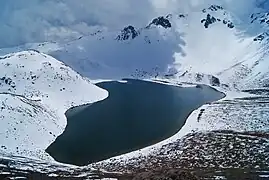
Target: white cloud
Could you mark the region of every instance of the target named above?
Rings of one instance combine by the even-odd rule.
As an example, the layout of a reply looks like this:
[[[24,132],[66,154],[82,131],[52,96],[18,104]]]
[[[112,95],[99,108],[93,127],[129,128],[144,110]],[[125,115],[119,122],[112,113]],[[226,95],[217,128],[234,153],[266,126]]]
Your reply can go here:
[[[0,47],[15,45],[27,42],[50,40],[57,37],[60,33],[63,37],[63,33],[67,36],[73,35],[79,33],[87,33],[92,26],[107,26],[111,28],[118,28],[128,24],[134,24],[141,25],[148,21],[152,16],[152,5],[146,0],[139,0],[135,1],[131,0],[116,0],[118,1],[110,0],[64,0],[48,0],[44,1],[36,0],[16,0],[12,1],[0,1]]]
[[[56,40],[60,38],[76,36],[79,34],[86,34],[94,26],[106,26],[110,28],[119,29],[125,25],[132,24],[139,26],[144,25],[156,15],[167,14],[173,12],[182,12],[186,13],[196,8],[198,9],[202,6],[206,6],[212,3],[214,4],[219,3],[224,4],[231,9],[237,12],[243,12],[251,9],[258,0],[187,0],[116,0],[45,0],[47,1],[39,0],[11,0],[0,1],[0,47],[8,46],[12,46],[29,42],[52,40]]]
[[[249,21],[250,12],[254,12],[254,8],[262,0],[45,0],[22,0],[8,0],[0,2],[0,47],[13,46],[29,42],[58,41],[87,34],[97,26],[104,26],[111,30],[117,31],[130,24],[139,27],[145,26],[153,18],[159,15],[165,15],[171,13],[188,13],[187,22],[179,20],[172,29],[171,37],[166,39],[160,36],[159,31],[150,32],[143,35],[150,36],[152,43],[149,45],[144,43],[144,36],[142,35],[131,43],[116,43],[114,39],[118,32],[104,33],[107,36],[101,41],[98,39],[86,36],[70,45],[64,43],[62,51],[58,51],[51,53],[55,57],[69,65],[77,71],[92,78],[110,78],[114,76],[124,77],[137,69],[150,71],[157,66],[161,72],[166,71],[168,67],[175,65],[182,65],[189,66],[196,71],[209,72],[208,63],[213,67],[210,72],[215,72],[227,65],[227,60],[233,60],[236,54],[237,56],[245,46],[235,46],[239,40],[237,32],[245,31],[244,23],[238,23],[233,31],[222,25],[217,25],[213,28],[205,29],[201,23],[201,18],[205,18],[206,14],[202,14],[201,10],[208,7],[212,4],[218,4],[223,6],[234,14],[242,21]],[[253,32],[255,36],[257,32],[254,26]],[[245,35],[249,38],[249,32]]]

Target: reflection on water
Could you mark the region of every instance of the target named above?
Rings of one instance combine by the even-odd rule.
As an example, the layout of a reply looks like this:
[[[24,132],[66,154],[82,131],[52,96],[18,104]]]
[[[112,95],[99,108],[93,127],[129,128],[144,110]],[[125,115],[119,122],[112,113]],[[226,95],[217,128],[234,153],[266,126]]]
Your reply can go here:
[[[71,110],[72,112],[67,113],[67,126],[63,134],[58,137],[55,142],[50,145],[46,151],[59,162],[80,165],[84,165],[142,148],[168,138],[177,132],[184,124],[187,117],[192,111],[205,103],[218,100],[225,95],[205,85],[200,85],[196,87],[188,87],[184,88],[152,82],[130,79],[125,84],[117,81],[103,82],[96,84],[98,86],[109,91],[109,96],[107,99],[94,103],[90,105],[86,105]]]

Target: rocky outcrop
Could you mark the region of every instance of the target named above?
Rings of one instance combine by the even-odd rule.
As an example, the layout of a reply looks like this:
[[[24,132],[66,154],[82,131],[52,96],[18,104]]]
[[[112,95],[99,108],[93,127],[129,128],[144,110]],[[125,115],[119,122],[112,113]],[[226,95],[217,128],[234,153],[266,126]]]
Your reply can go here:
[[[141,30],[136,30],[136,28],[134,26],[130,25],[126,27],[125,27],[116,38],[116,40],[120,41],[124,41],[134,39],[141,34],[141,31],[143,31],[143,27]],[[149,29],[151,27],[156,26],[160,26],[165,29],[173,27],[172,26],[172,25],[168,18],[169,18],[169,15],[168,15],[165,17],[161,16],[154,19],[153,19],[149,25],[145,27],[145,29]],[[150,40],[146,35],[144,38],[146,42],[150,44]]]
[[[221,6],[217,5],[212,5],[206,9],[203,9],[202,12],[205,13],[208,11],[206,10],[215,11],[221,10],[225,9]]]
[[[205,28],[209,28],[209,26],[215,23],[222,23],[227,26],[227,27],[231,29],[235,27],[234,26],[233,22],[226,17],[225,16],[228,14],[225,12],[223,7],[218,5],[211,5],[209,8],[205,9],[202,10],[203,13],[207,14],[205,18],[201,20],[201,22],[204,26]],[[218,12],[216,11],[221,11],[222,16],[218,17],[216,17],[213,15],[211,15],[211,12]],[[223,15],[224,17],[222,17]]]
[[[135,39],[139,34],[139,33],[133,26],[129,25],[130,26],[125,27],[121,32],[116,38],[116,40],[121,41],[123,41],[131,39]]]
[[[252,13],[250,17],[251,21],[251,24],[257,23],[263,26],[268,27],[269,27],[269,13],[253,13],[253,15]],[[254,41],[262,42],[263,41],[267,39],[268,39],[269,35],[269,32],[264,32],[256,36],[253,40]]]
[[[170,16],[165,17],[161,16],[159,17],[158,17],[152,20],[152,22],[147,26],[148,28],[152,26],[152,25],[159,26],[160,26],[166,29],[169,28],[173,27],[172,26],[172,25],[168,18],[166,18]]]

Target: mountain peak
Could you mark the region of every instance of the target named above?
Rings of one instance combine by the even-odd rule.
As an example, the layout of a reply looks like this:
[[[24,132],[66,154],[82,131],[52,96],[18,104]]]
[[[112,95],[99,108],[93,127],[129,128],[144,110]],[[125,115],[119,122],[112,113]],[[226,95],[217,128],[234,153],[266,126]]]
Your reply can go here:
[[[169,28],[173,27],[172,26],[172,25],[168,18],[172,15],[167,15],[166,17],[162,16],[160,16],[156,18],[154,18],[150,24],[147,26],[149,27],[153,26],[151,25],[160,26],[166,29]]]
[[[213,11],[224,10],[224,8],[222,6],[218,5],[211,5],[210,7],[206,8],[203,9],[202,12],[205,13],[207,12],[207,10]]]
[[[140,32],[139,30],[138,30],[133,26],[131,25],[129,25],[125,27],[121,30],[120,34],[116,37],[116,40],[121,41],[127,41],[125,40],[135,39],[141,32],[144,28],[141,28]],[[155,18],[150,22],[148,26],[145,27],[145,29],[149,29],[149,28],[154,26],[157,27],[159,26],[166,29],[171,28],[172,26],[171,22],[169,20],[172,16],[172,14],[168,14],[166,17],[162,16]],[[182,13],[179,17],[185,17]]]
[[[207,28],[211,25],[215,23],[222,23],[228,27],[229,28],[234,28],[234,25],[232,21],[228,19],[227,14],[227,13],[222,6],[218,5],[211,5],[211,6],[202,10],[202,11],[204,14],[207,13],[206,17],[201,20],[201,23],[204,24],[204,27]],[[211,13],[215,13],[219,11],[221,11],[220,13],[212,15]]]
[[[139,33],[133,26],[129,25],[130,26],[125,27],[121,32],[116,38],[116,40],[122,41],[130,39],[132,39],[136,38],[139,34]]]

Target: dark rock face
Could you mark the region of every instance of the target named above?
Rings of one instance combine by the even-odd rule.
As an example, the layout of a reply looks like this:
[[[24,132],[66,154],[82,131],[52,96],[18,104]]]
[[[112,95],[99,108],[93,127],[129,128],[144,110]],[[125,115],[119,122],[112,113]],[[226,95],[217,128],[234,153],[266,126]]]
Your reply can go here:
[[[218,5],[211,5],[209,8],[205,9],[202,10],[203,13],[206,13],[207,9],[211,11],[214,11],[223,10],[223,7]]]
[[[263,33],[259,35],[254,38],[253,41],[263,41],[269,34],[267,33]]]
[[[255,22],[262,25],[267,26],[269,25],[269,12],[267,13],[254,13],[250,16],[251,20],[251,23],[255,23]],[[269,35],[269,33],[268,32],[264,32],[256,36],[253,40],[254,41],[258,41],[260,42],[266,39],[268,39]]]
[[[173,27],[172,26],[172,25],[168,19],[162,16],[161,16],[159,17],[158,17],[152,20],[152,21],[149,25],[148,27],[152,26],[150,25],[161,26],[166,29],[169,28]]]
[[[234,29],[234,24],[231,22],[230,21],[227,25],[227,27],[232,29],[233,27]]]
[[[203,23],[205,28],[206,28],[210,27],[208,26],[216,22],[217,21],[215,17],[214,17],[209,14],[208,13],[206,18],[201,20],[201,23]]]
[[[15,82],[11,79],[11,78],[3,76],[3,77],[0,78],[0,85],[4,84],[9,86],[14,89],[16,86]]]
[[[195,78],[197,82],[201,82],[204,77],[204,74],[197,73]]]
[[[136,30],[135,26],[130,25],[126,27],[125,27],[115,39],[119,41],[124,41],[132,39],[134,39],[141,34],[141,31],[143,31],[144,28],[143,27],[140,32],[139,30]],[[169,28],[173,27],[172,26],[171,22],[169,20],[172,16],[172,14],[168,14],[168,15],[164,17],[162,16],[156,18],[152,20],[150,24],[149,25],[145,27],[147,29],[151,27],[152,26],[160,26],[166,29]],[[151,40],[147,37],[149,36],[145,36],[144,39],[146,43],[151,44]],[[186,16],[182,14],[178,17],[184,17]]]
[[[140,33],[136,30],[135,29],[133,26],[130,25],[126,27],[121,31],[120,35],[117,36],[116,40],[122,41],[130,39],[132,39],[136,38],[139,34]]]
[[[206,18],[201,20],[201,23],[203,23],[205,28],[207,28],[211,25],[217,22],[219,22],[222,20],[218,18],[218,19],[213,16],[209,14],[208,13]],[[223,18],[222,23],[225,25],[227,25],[227,27],[232,29],[233,27],[234,29],[234,25],[231,21],[224,19]]]
[[[198,82],[202,82],[203,79],[208,79],[210,83],[210,85],[215,86],[220,86],[221,84],[220,80],[218,80],[220,79],[212,75],[208,75],[197,73],[195,76],[195,80]]]
[[[251,20],[251,23],[258,22],[261,24],[269,24],[269,13],[254,13],[250,16]]]
[[[221,6],[217,5],[211,5],[209,8],[205,9],[202,10],[203,13],[207,13],[207,14],[206,18],[202,19],[201,22],[203,25],[204,23],[204,27],[207,28],[211,25],[218,22],[222,22],[225,25],[227,25],[227,27],[232,29],[233,27],[234,29],[234,24],[232,23],[233,22],[227,19],[223,19],[217,18],[211,15],[209,12],[216,12],[220,10],[224,11],[223,10],[225,9]],[[222,13],[225,15],[226,13],[227,12]]]
[[[213,86],[220,86],[220,82],[219,78],[218,78],[214,76],[210,76],[210,84]]]

